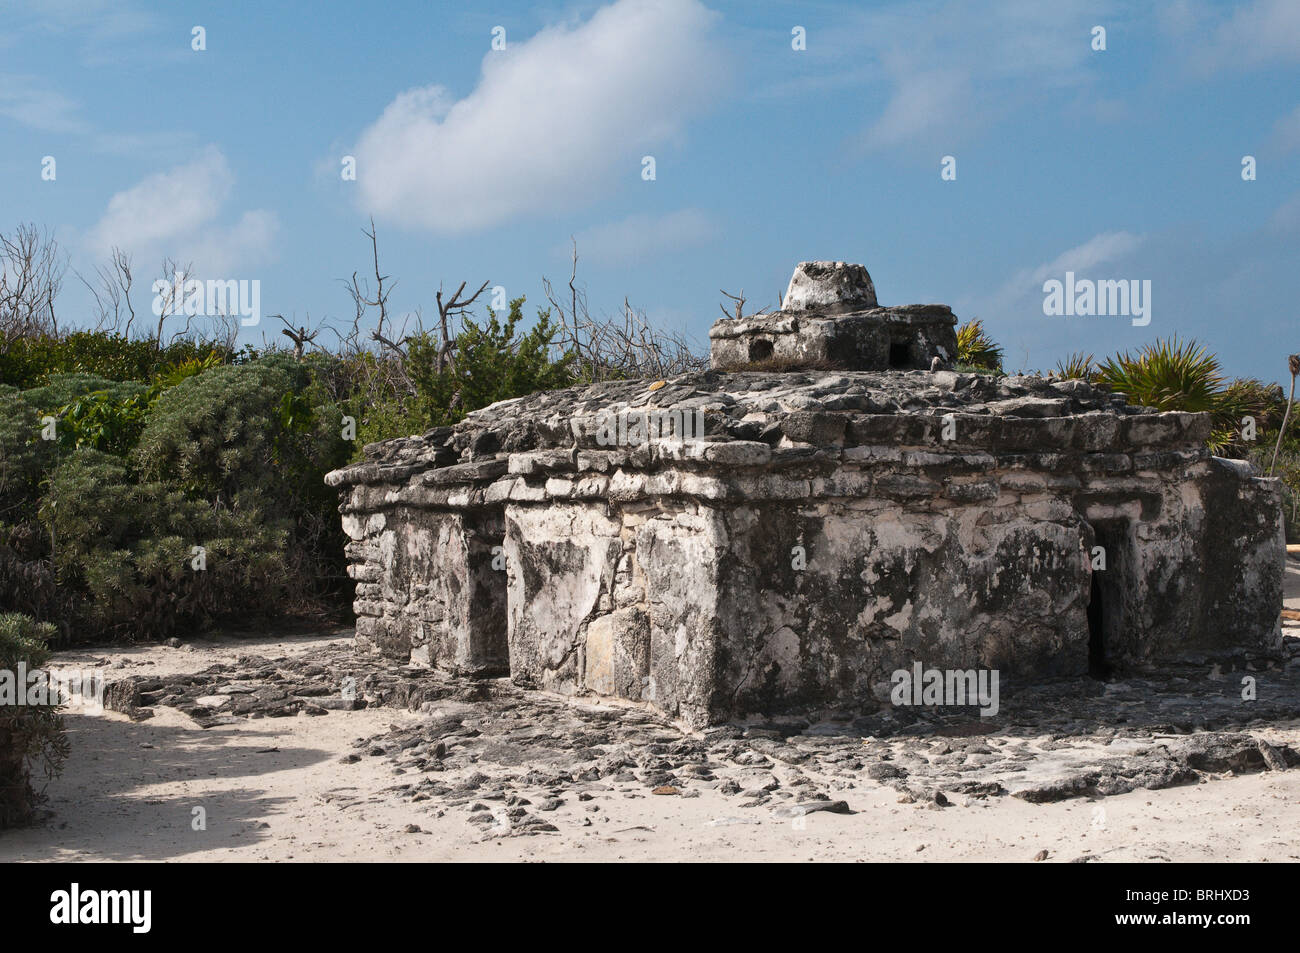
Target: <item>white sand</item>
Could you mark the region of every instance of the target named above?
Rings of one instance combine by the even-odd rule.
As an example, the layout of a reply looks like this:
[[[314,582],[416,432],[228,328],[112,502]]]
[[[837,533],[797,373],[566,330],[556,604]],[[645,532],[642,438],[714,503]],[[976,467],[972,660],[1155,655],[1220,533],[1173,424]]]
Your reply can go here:
[[[153,719],[136,723],[119,714],[68,716],[73,751],[65,773],[48,787],[53,817],[40,826],[0,834],[0,861],[85,860],[137,861],[306,860],[387,861],[476,860],[713,860],[1030,861],[1044,848],[1051,863],[1090,854],[1102,861],[1300,861],[1300,770],[1266,773],[1153,792],[1035,805],[1008,796],[974,800],[943,809],[899,803],[895,790],[872,783],[839,793],[857,814],[815,813],[798,821],[777,819],[766,809],[739,810],[735,800],[707,788],[699,798],[601,793],[585,804],[570,795],[552,816],[561,833],[486,839],[461,806],[437,817],[437,801],[411,802],[382,793],[398,781],[387,758],[364,758],[351,766],[338,763],[354,739],[415,721],[419,714],[389,709],[331,713],[327,716],[252,720],[205,730],[174,710],[160,709]],[[114,675],[193,671],[244,653],[284,654],[323,644],[320,637],[216,641],[190,652],[159,647],[66,653],[59,658],[66,666],[127,657],[136,663]],[[1278,726],[1278,739],[1300,746],[1300,726]],[[207,830],[191,829],[195,807],[205,809]],[[406,833],[412,823],[425,833]]]

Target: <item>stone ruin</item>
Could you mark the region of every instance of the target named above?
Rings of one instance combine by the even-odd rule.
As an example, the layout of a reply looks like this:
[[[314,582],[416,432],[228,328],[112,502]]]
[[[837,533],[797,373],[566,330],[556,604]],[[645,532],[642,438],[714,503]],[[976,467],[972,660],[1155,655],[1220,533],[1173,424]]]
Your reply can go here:
[[[936,357],[942,365],[956,358],[956,318],[946,305],[910,305],[879,308],[872,279],[864,266],[839,262],[801,262],[792,277],[779,313],[717,322],[710,331],[712,368],[719,370],[826,368],[865,370],[930,368]]]
[[[365,459],[326,476],[340,491],[360,649],[454,674],[500,676],[539,690],[639,702],[695,728],[750,714],[835,709],[871,710],[889,704],[891,672],[919,664],[940,669],[988,669],[1023,677],[1102,675],[1109,667],[1231,649],[1278,650],[1284,549],[1278,483],[1206,450],[1209,416],[1138,407],[1085,381],[954,372],[956,318],[940,304],[879,308],[867,269],[841,262],[799,264],[780,313],[719,321],[711,332],[711,369],[666,381],[626,380],[535,394],[474,411],[459,425],[365,447]]]

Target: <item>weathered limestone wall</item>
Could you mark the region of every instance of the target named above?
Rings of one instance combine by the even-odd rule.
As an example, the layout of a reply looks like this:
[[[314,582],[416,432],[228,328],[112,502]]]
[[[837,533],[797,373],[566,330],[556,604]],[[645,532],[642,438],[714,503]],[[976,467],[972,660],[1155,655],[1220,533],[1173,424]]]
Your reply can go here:
[[[516,682],[569,694],[588,692],[647,702],[690,723],[705,724],[713,710],[714,654],[725,633],[718,619],[719,561],[726,542],[719,512],[687,502],[649,505],[557,504],[552,506],[512,505],[507,508],[507,562],[509,569],[511,667]]]
[[[367,501],[355,499],[362,512],[344,513],[344,529],[348,536],[349,573],[356,582],[357,644],[397,659],[440,668],[458,674],[506,674],[510,670],[505,636],[506,596],[503,574],[492,569],[493,547],[499,545],[504,529],[500,510],[451,511],[398,506],[369,510]]]
[[[694,726],[748,712],[831,705],[866,706],[887,700],[889,672],[918,662],[942,668],[995,668],[1009,674],[1084,674],[1090,669],[1089,605],[1100,606],[1106,662],[1123,663],[1233,646],[1276,647],[1284,550],[1277,483],[1208,454],[1206,415],[1138,412],[1077,382],[991,383],[942,371],[916,376],[933,405],[922,412],[876,413],[891,397],[870,390],[880,376],[806,375],[792,392],[740,374],[751,393],[731,397],[719,375],[651,390],[644,381],[548,395],[480,411],[461,427],[368,449],[368,461],[329,476],[340,487],[357,591],[358,641],[386,654],[459,672],[505,672],[522,684],[562,693],[610,696],[649,704]],[[707,431],[697,442],[601,447],[602,412],[645,406],[702,408]],[[1106,568],[1092,569],[1100,545]]]
[[[946,364],[956,359],[955,314],[946,306],[937,304],[885,307],[833,317],[785,312],[717,322],[710,331],[710,365],[717,370],[737,370],[767,362],[787,367],[819,366],[853,369],[928,368],[935,357]]]
[[[843,262],[814,261],[798,263],[778,312],[717,321],[710,330],[710,364],[714,370],[742,370],[758,366],[838,368],[844,370],[929,369],[934,359],[945,365],[956,359],[956,318],[949,307],[939,304],[880,307],[872,279],[865,266]]]

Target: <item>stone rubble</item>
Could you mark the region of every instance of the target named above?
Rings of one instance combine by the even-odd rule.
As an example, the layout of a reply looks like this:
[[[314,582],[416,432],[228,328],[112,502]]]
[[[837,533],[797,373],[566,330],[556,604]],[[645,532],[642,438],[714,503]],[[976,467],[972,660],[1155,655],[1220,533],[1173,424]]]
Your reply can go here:
[[[325,716],[346,718],[353,707],[416,709],[425,715],[417,725],[357,738],[340,767],[373,757],[390,763],[395,783],[382,796],[402,798],[435,814],[457,811],[485,837],[551,833],[561,824],[599,823],[601,799],[662,795],[692,798],[711,788],[734,800],[737,811],[791,819],[816,811],[850,815],[856,794],[882,785],[898,791],[898,801],[930,809],[969,807],[988,798],[1011,796],[1036,803],[1206,782],[1249,772],[1287,770],[1300,764],[1300,751],[1265,739],[1271,727],[1300,717],[1300,638],[1287,637],[1277,656],[1241,651],[1215,656],[1197,656],[1107,683],[1066,678],[1004,686],[1000,713],[983,719],[972,709],[898,707],[866,715],[849,710],[823,721],[791,715],[755,718],[691,732],[642,706],[589,703],[516,687],[509,680],[457,677],[418,667],[399,668],[374,656],[356,655],[345,645],[329,646],[290,658],[251,655],[192,674],[122,678],[108,685],[107,706],[142,718],[159,706],[175,707],[206,728],[248,718]],[[345,810],[366,802],[341,785],[332,800]],[[1255,678],[1259,700],[1241,700],[1242,678]],[[556,809],[580,804],[580,817]],[[355,698],[340,697],[347,684],[355,685]]]

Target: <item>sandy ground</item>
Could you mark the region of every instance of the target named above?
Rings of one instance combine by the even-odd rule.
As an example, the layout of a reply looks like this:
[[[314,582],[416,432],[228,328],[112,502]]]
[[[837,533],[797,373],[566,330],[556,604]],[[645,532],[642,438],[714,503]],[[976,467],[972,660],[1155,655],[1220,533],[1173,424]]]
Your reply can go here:
[[[0,835],[0,861],[79,860],[148,861],[295,860],[388,861],[469,860],[707,860],[1030,861],[1043,849],[1051,862],[1091,855],[1102,861],[1300,861],[1300,771],[1258,774],[1187,787],[1041,805],[1004,797],[946,810],[897,803],[897,793],[882,786],[846,794],[854,815],[818,813],[797,820],[737,815],[734,801],[707,790],[699,798],[604,796],[562,805],[556,814],[589,814],[596,822],[578,833],[560,823],[562,833],[487,839],[457,811],[439,817],[422,806],[382,796],[394,778],[380,758],[350,765],[344,785],[338,759],[355,737],[418,718],[415,714],[376,709],[311,718],[267,719],[203,730],[178,713],[165,711],[147,722],[134,723],[120,715],[70,717],[73,751],[69,771],[48,788],[53,816],[46,824]],[[345,811],[333,801],[339,796],[377,800]],[[200,806],[206,812],[207,830],[192,830],[193,811]]]
[[[900,802],[897,792],[880,784],[842,792],[854,814],[815,813],[795,820],[737,811],[735,800],[707,788],[694,798],[597,792],[587,802],[567,798],[554,815],[560,832],[492,838],[466,820],[466,813],[388,796],[394,780],[390,764],[377,757],[342,767],[355,739],[420,721],[419,713],[390,709],[334,711],[325,716],[249,720],[204,730],[176,710],[161,708],[153,719],[136,723],[117,713],[67,716],[73,751],[66,772],[48,786],[50,817],[34,827],[0,834],[0,861],[211,861],[234,860],[428,861],[775,860],[802,861],[1032,861],[1044,849],[1048,860],[1285,862],[1300,860],[1300,770],[1252,774],[1217,782],[1036,805],[1011,797],[987,798],[949,809]],[[63,665],[105,664],[135,674],[190,673],[243,654],[292,655],[339,638],[319,635],[284,638],[202,640],[187,649],[151,646],[62,653]],[[1289,560],[1286,603],[1300,609],[1300,561]],[[1300,726],[1277,726],[1294,745]],[[206,829],[195,829],[198,808],[206,816]]]

